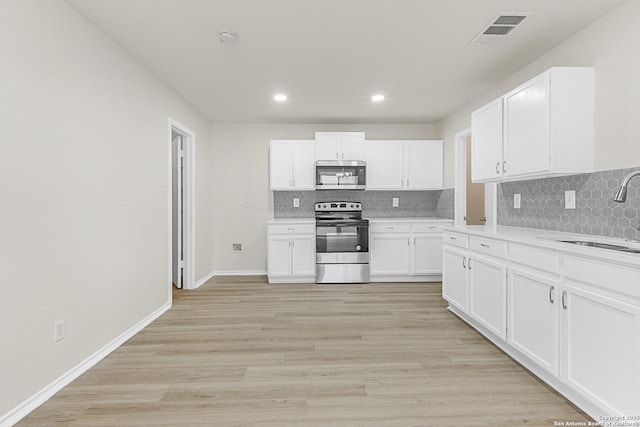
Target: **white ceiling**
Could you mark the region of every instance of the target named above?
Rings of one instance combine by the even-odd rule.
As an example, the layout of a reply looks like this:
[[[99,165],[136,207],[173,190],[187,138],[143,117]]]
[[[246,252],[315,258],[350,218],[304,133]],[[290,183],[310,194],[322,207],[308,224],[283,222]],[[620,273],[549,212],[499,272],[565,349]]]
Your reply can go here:
[[[614,8],[625,0],[174,0],[65,0],[74,8],[126,50],[213,122],[314,123],[434,123],[554,47]],[[475,46],[468,43],[497,15],[504,12],[533,14],[502,43],[488,46]],[[218,42],[217,33],[228,29],[239,36],[235,44],[226,45]],[[277,92],[289,94],[289,101],[276,104],[271,97]],[[370,95],[380,92],[387,96],[383,103],[373,104]]]

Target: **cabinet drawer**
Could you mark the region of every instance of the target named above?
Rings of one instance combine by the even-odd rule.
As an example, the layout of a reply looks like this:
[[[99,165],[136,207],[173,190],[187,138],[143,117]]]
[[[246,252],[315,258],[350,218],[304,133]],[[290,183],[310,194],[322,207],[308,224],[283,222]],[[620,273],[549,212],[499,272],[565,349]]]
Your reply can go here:
[[[409,233],[411,229],[411,223],[370,223],[370,233]]]
[[[443,243],[452,245],[457,246],[463,248],[468,248],[468,237],[466,234],[445,230],[443,233]]]
[[[315,224],[313,223],[307,224],[294,223],[290,224],[268,224],[268,234],[300,234],[315,233]]]
[[[451,224],[430,223],[414,223],[412,230],[414,232],[442,232],[444,226],[451,226]]]
[[[469,243],[469,248],[476,252],[493,256],[500,258],[506,258],[506,249],[507,247],[506,242],[490,239],[483,238],[475,236],[470,236]]]
[[[556,274],[559,274],[559,254],[552,252],[531,247],[518,244],[510,244],[509,249],[509,260],[518,263]]]
[[[636,298],[640,298],[640,268],[631,267],[602,262],[588,258],[577,257],[573,256],[565,256],[563,260],[563,273],[567,279],[571,279],[596,286],[611,291],[628,295]]]

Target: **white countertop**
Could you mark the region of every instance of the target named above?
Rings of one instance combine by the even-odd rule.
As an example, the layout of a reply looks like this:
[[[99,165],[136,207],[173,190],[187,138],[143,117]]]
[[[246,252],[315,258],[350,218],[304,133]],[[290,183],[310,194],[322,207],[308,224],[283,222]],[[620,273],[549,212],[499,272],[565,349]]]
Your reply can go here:
[[[434,217],[401,217],[399,218],[369,218],[369,222],[385,222],[389,221],[396,222],[423,222],[421,221],[430,222],[436,222],[451,223],[454,221],[451,219],[442,218]]]
[[[623,239],[557,231],[503,226],[488,226],[457,226],[445,227],[445,230],[462,232],[482,237],[492,238],[519,243],[528,244],[560,252],[593,257],[616,262],[622,262],[640,266],[640,254],[631,253],[559,242],[555,240],[582,240],[631,247],[635,249],[640,249],[640,242]]]
[[[315,224],[315,219],[313,218],[277,218],[279,219],[274,219],[268,220],[267,224]]]

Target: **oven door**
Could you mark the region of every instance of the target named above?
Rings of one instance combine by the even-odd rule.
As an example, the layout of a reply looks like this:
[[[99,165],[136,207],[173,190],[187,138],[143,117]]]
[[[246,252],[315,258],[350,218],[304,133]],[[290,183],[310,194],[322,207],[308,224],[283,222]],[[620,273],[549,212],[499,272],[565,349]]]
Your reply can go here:
[[[369,228],[368,221],[364,220],[359,220],[355,221],[318,221],[316,224],[316,251],[317,263],[368,263],[369,259]]]

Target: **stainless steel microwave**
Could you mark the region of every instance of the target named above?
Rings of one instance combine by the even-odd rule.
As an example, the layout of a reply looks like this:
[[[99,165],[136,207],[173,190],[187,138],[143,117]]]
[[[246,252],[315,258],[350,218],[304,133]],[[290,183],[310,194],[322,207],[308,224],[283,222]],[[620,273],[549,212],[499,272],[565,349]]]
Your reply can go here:
[[[334,190],[338,189],[359,190],[364,190],[366,187],[366,165],[364,161],[318,161],[316,164],[316,190]]]

